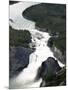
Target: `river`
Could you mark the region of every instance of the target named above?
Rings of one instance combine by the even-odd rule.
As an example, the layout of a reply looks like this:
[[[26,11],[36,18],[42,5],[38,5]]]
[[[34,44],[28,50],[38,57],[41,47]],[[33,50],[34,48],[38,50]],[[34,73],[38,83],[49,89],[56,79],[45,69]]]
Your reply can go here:
[[[38,69],[44,60],[45,61],[48,57],[52,57],[56,58],[53,56],[53,54],[50,49],[47,45],[48,40],[50,37],[48,33],[40,31],[36,29],[35,28],[35,22],[33,22],[24,18],[22,15],[22,12],[27,8],[30,6],[37,4],[39,3],[25,2],[19,2],[19,3],[12,5],[10,5],[10,14],[9,18],[11,19],[9,22],[9,23],[12,27],[18,29],[18,30],[20,29],[24,29],[22,30],[27,29],[31,34],[32,38],[32,42],[35,46],[35,51],[30,55],[29,59],[29,63],[28,67],[23,70],[18,76],[13,78],[10,80],[10,85],[9,83],[10,88],[20,88],[18,89],[22,88],[35,87],[39,87],[42,80],[43,79],[41,79],[37,81],[35,81],[35,79],[37,72]],[[58,62],[61,67],[65,66],[63,64],[58,61]]]

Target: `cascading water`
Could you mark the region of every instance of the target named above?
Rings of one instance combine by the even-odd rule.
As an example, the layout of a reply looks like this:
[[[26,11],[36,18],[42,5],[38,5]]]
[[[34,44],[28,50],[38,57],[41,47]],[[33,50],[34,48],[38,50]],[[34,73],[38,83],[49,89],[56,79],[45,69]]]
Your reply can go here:
[[[28,3],[24,2],[20,2],[22,3],[18,3],[14,5],[11,5],[10,8],[10,19],[14,21],[12,23],[10,20],[10,24],[13,28],[20,29],[26,29],[31,33],[32,39],[32,43],[36,44],[35,45],[35,51],[31,54],[29,59],[29,63],[28,67],[23,70],[18,76],[11,79],[10,82],[10,88],[20,88],[35,87],[39,87],[41,82],[41,79],[37,81],[35,81],[35,79],[37,72],[38,69],[44,60],[45,61],[48,57],[52,56],[50,57],[54,57],[53,54],[47,45],[47,42],[50,37],[48,33],[40,31],[36,29],[35,28],[35,23],[26,19],[22,16],[22,12],[27,8],[30,6],[31,6],[35,4],[39,4],[37,3],[33,3],[33,4],[29,2]],[[62,66],[64,65],[60,63],[60,66]]]

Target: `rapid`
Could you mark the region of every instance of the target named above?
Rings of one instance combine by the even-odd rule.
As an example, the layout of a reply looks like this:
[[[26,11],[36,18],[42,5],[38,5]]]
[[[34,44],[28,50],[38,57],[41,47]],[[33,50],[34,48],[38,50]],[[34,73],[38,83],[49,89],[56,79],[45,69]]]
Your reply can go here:
[[[12,18],[13,22],[9,21],[9,24],[14,28],[19,29],[17,30],[21,29],[23,30],[27,29],[31,34],[32,38],[32,43],[30,43],[30,45],[31,47],[33,43],[35,47],[35,51],[30,55],[29,60],[29,64],[27,68],[26,68],[22,71],[21,72],[19,75],[13,78],[9,81],[10,88],[18,88],[16,89],[20,88],[18,89],[22,88],[35,87],[39,87],[42,80],[42,79],[37,80],[39,81],[35,81],[35,76],[36,78],[38,68],[40,67],[43,61],[44,61],[49,57],[53,57],[55,58],[53,55],[52,51],[50,49],[47,45],[48,40],[50,37],[50,35],[48,33],[40,31],[36,29],[35,28],[35,22],[25,19],[22,15],[22,12],[27,8],[33,5],[39,4],[38,3],[22,2],[12,5],[10,5],[10,16],[9,16],[11,20]],[[65,66],[60,62],[58,62],[61,67]]]

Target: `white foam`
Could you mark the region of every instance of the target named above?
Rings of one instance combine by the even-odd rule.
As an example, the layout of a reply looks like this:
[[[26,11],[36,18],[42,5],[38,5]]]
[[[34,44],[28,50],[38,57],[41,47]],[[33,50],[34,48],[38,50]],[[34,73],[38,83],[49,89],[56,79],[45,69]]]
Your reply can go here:
[[[34,80],[36,76],[38,68],[39,68],[43,61],[44,61],[49,57],[51,56],[54,57],[53,54],[47,45],[47,42],[50,37],[48,33],[39,31],[36,29],[35,28],[35,23],[26,19],[22,16],[22,12],[28,7],[32,5],[36,4],[38,3],[32,3],[28,2],[30,3],[24,2],[20,2],[22,3],[18,3],[14,5],[10,6],[10,18],[15,22],[13,23],[10,22],[10,23],[14,28],[21,29],[26,29],[31,33],[32,37],[32,41],[35,41],[35,48],[36,48],[35,52],[33,52],[30,56],[29,60],[29,64],[28,67],[23,70],[17,77],[10,80],[10,88],[22,88],[27,87],[25,88],[30,87],[39,87],[41,82],[41,80],[40,80],[36,82]],[[40,39],[38,39],[37,34],[41,35],[44,37]]]

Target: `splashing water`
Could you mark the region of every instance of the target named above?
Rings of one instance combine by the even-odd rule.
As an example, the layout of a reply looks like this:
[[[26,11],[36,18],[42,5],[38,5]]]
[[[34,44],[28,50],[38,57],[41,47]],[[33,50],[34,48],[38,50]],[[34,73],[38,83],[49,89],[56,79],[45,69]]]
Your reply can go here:
[[[37,81],[35,81],[35,79],[37,72],[38,69],[44,60],[45,61],[48,57],[52,56],[50,57],[54,57],[53,54],[47,45],[47,42],[50,37],[48,33],[40,31],[36,29],[35,28],[35,22],[30,21],[26,19],[22,16],[22,12],[27,8],[30,6],[37,4],[39,3],[22,2],[20,3],[18,3],[10,6],[10,17],[13,21],[13,24],[11,21],[10,24],[13,28],[20,29],[26,29],[31,33],[32,39],[32,43],[36,44],[35,45],[35,49],[37,49],[30,55],[29,59],[29,63],[28,67],[23,70],[18,76],[11,79],[10,82],[10,88],[20,88],[35,87],[39,87],[42,80],[41,79]],[[64,67],[62,66],[64,66],[63,64],[59,62],[60,66]]]

